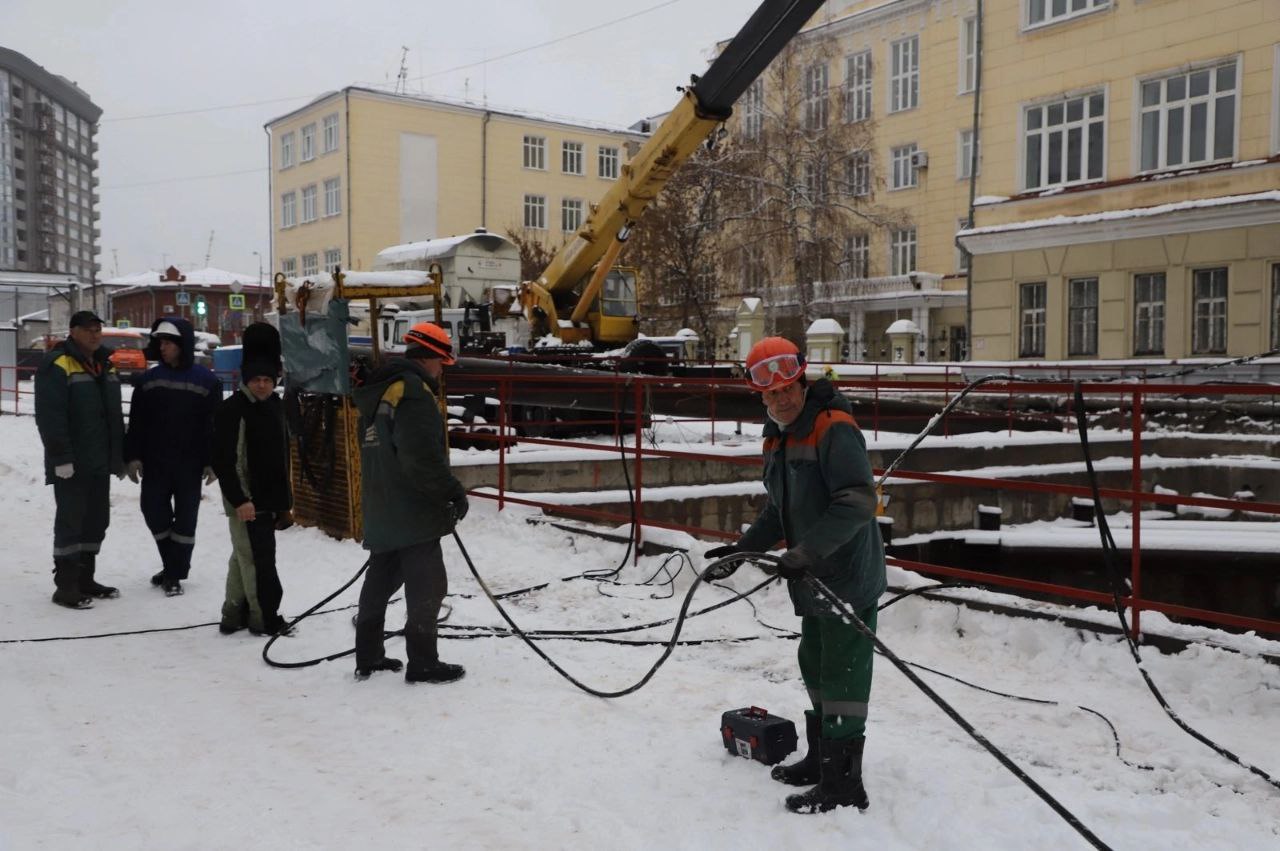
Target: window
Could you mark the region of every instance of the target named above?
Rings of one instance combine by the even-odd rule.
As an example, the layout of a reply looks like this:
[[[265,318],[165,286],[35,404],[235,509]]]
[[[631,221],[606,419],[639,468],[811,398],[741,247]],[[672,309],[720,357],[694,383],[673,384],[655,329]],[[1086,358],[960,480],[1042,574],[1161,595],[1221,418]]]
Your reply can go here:
[[[309,223],[314,221],[317,217],[317,188],[315,183],[301,189],[302,206],[301,223]]]
[[[1093,277],[1068,280],[1068,355],[1076,356],[1097,355],[1098,323],[1098,278]]]
[[[561,228],[566,234],[575,232],[582,226],[583,202],[579,199],[567,199],[562,199],[562,217]]]
[[[292,131],[282,135],[280,141],[280,168],[285,169],[294,166],[295,147],[295,135]]]
[[[529,169],[546,170],[546,138],[526,134],[523,138],[523,167]]]
[[[1271,271],[1272,286],[1271,291],[1271,349],[1280,349],[1280,263],[1272,264]]]
[[[916,253],[917,239],[915,227],[900,229],[892,229],[890,237],[891,259],[891,275],[905,275],[914,270],[916,266]]]
[[[865,120],[871,117],[872,73],[871,53],[869,50],[848,56],[845,60],[846,68],[844,114],[845,121],[851,123]]]
[[[563,141],[562,146],[562,172],[566,174],[579,175],[584,174],[584,145],[580,142]]]
[[[289,257],[281,260],[281,272],[287,277],[295,277],[297,272],[297,265],[296,258]]]
[[[740,101],[741,126],[743,136],[748,139],[757,139],[761,133],[763,118],[763,81],[757,79],[746,90]]]
[[[850,154],[846,161],[846,184],[850,195],[857,197],[867,196],[871,194],[871,183],[870,154],[864,151]]]
[[[617,179],[619,172],[619,149],[615,147],[599,146],[598,151],[598,176],[607,179]]]
[[[341,214],[340,186],[340,178],[332,178],[324,181],[324,215],[327,217]]]
[[[918,176],[913,160],[914,156],[917,152],[917,145],[913,143],[908,145],[891,148],[892,174],[891,188],[900,189],[915,187],[918,183]]]
[[[1027,26],[1035,26],[1067,19],[1108,7],[1111,0],[1025,0],[1027,12]]]
[[[890,105],[890,113],[918,107],[919,87],[919,41],[917,35],[906,39],[892,43],[891,50]]]
[[[962,20],[959,47],[959,93],[963,94],[973,92],[976,86],[977,68],[977,37],[978,31],[977,20],[974,16]]]
[[[803,167],[807,201],[813,205],[819,205],[823,203],[828,193],[827,180],[827,170],[824,162],[820,159],[812,159],[804,162]]]
[[[336,267],[340,266],[341,262],[341,249],[333,248],[335,249],[327,249],[324,254],[325,270],[332,270]]]
[[[319,273],[318,256],[316,253],[302,254],[302,275],[305,277],[314,277]]]
[[[1024,112],[1024,163],[1025,190],[1031,190],[1103,179],[1105,144],[1105,95],[1099,92],[1029,107]]]
[[[978,161],[976,170],[971,171],[974,166],[974,133],[972,129],[959,131],[957,174],[958,179],[966,179],[976,174],[980,174],[980,158],[981,154],[980,145],[977,153]]]
[[[1159,355],[1164,353],[1164,331],[1166,280],[1164,272],[1134,275],[1134,355]]]
[[[965,273],[969,271],[970,258],[970,254],[957,243],[956,248],[956,268],[958,272]],[[957,220],[957,231],[964,230],[970,226],[968,218],[962,218]]]
[[[1235,126],[1237,87],[1237,64],[1233,62],[1141,83],[1141,171],[1192,165],[1233,158],[1235,150]]]
[[[845,237],[843,271],[845,278],[865,278],[870,276],[870,267],[869,236],[864,233],[848,235]]]
[[[1046,284],[1043,282],[1020,284],[1020,304],[1019,357],[1043,357],[1045,353],[1046,299]]]
[[[313,123],[305,126],[301,129],[301,161],[306,162],[315,159],[315,145],[316,125]]]
[[[821,131],[826,129],[828,122],[828,99],[827,95],[828,77],[827,65],[824,61],[807,67],[804,72],[804,118],[805,128],[810,131]]]
[[[1193,353],[1198,354],[1226,353],[1227,268],[1196,269],[1193,274]]]
[[[546,229],[546,201],[544,196],[525,194],[523,203],[524,223],[524,228],[541,229]]]
[[[322,119],[322,153],[330,153],[338,150],[338,113],[330,114]]]
[[[297,224],[296,217],[296,193],[291,191],[281,196],[281,228],[288,228],[293,227]]]

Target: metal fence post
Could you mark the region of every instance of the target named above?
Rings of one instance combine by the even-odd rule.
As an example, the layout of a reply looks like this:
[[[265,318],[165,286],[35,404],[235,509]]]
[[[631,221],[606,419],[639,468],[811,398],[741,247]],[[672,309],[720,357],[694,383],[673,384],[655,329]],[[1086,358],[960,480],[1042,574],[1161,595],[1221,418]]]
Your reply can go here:
[[[642,385],[641,380],[637,379],[634,385],[634,402],[633,407],[635,419],[635,460],[634,515],[635,519],[633,564],[638,563],[642,542],[643,512],[642,492],[643,482],[643,463],[642,446],[643,428]]]
[[[1131,575],[1132,619],[1131,628],[1133,640],[1137,641],[1140,635],[1141,587],[1141,516],[1142,504],[1141,500],[1142,486],[1141,464],[1142,446],[1142,390],[1134,389],[1133,394],[1131,427],[1133,436],[1132,443],[1131,483]]]

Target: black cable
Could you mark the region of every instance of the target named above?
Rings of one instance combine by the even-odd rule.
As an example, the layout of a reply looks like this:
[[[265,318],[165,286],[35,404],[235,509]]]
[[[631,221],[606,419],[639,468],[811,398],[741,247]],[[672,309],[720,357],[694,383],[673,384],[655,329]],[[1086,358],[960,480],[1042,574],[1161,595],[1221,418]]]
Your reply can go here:
[[[1274,787],[1280,788],[1280,782],[1265,771],[1247,762],[1198,731],[1181,719],[1168,703],[1145,668],[1140,652],[1132,636],[1121,599],[1126,581],[1118,566],[1116,556],[1118,549],[1109,527],[1103,507],[1097,475],[1093,465],[1088,442],[1088,424],[1083,412],[1083,391],[1080,381],[1074,383],[1078,430],[1087,473],[1094,501],[1094,512],[1105,561],[1112,586],[1113,607],[1119,619],[1121,630],[1131,654],[1146,685],[1168,717],[1186,733],[1228,760],[1260,777]]]
[[[290,633],[296,625],[349,588],[363,575],[370,565],[370,560],[366,559],[364,563],[350,579],[338,589],[287,624],[285,628],[271,637],[262,648],[262,658],[268,665],[278,668],[291,669],[309,667],[328,661],[332,661],[355,653],[355,647],[323,657],[297,662],[278,662],[270,658],[269,653],[271,647],[277,639]]]

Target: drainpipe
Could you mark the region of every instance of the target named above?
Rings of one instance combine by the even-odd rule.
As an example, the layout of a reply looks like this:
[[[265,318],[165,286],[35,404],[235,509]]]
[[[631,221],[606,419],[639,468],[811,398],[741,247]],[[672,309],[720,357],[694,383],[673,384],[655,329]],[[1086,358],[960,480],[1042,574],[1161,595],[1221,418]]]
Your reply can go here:
[[[273,225],[274,205],[274,170],[272,166],[272,135],[268,125],[264,125],[264,132],[267,138],[268,184],[269,188],[268,197],[269,262],[273,269],[275,257],[274,252],[275,230]],[[260,285],[258,296],[258,304],[261,305],[262,293]],[[268,303],[274,305],[274,298]],[[259,283],[261,286],[262,280],[260,275]]]
[[[482,162],[481,177],[481,219],[480,226],[487,229],[487,127],[492,113],[486,109],[483,114],[482,122],[481,143]]]
[[[344,115],[345,157],[346,163],[344,180],[347,199],[346,204],[347,243],[344,263],[348,269],[354,268],[354,260],[352,252],[352,223],[351,156],[350,107],[350,86],[344,90]]]
[[[976,0],[975,85],[971,131],[973,142],[970,155],[968,222],[970,228],[975,226],[975,204],[977,172],[981,139],[980,132],[980,105],[982,86],[983,28],[983,0]],[[973,360],[972,304],[973,282],[972,255],[968,255],[966,273],[965,360]]]

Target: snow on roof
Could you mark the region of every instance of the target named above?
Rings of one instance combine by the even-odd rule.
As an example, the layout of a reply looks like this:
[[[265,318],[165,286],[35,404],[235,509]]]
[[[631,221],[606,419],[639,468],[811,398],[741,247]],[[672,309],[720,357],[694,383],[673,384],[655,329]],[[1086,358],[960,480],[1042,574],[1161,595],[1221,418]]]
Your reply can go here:
[[[814,321],[807,329],[806,334],[843,334],[844,330],[838,321],[832,318],[822,318]]]
[[[470,233],[391,246],[378,252],[374,265],[385,265],[395,263],[425,261],[451,256],[463,244],[474,241],[479,243],[485,249],[492,251],[506,245],[518,256],[518,251],[514,245],[502,235],[486,231],[479,231]]]
[[[344,287],[386,287],[423,286],[433,282],[432,278],[425,271],[407,270],[391,271],[357,272],[345,272],[342,276]],[[326,276],[331,282],[333,277]]]
[[[1193,209],[1201,209],[1251,203],[1280,203],[1280,189],[1262,192],[1240,195],[1193,199],[1148,207],[1104,211],[1096,213],[1067,216],[1063,215],[960,230],[957,235],[964,236],[1048,227],[1093,223],[1105,221],[1144,218]]]
[[[130,289],[138,289],[159,287],[202,288],[239,284],[242,289],[257,290],[260,282],[257,274],[239,273],[210,267],[180,273],[185,280],[179,281],[162,280],[164,274],[153,271],[149,271],[112,278],[102,281],[103,285],[120,288],[115,295],[123,295]],[[273,283],[269,279],[261,281],[262,290],[270,289]]]
[[[885,331],[886,334],[914,334],[919,335],[921,332],[917,324],[911,320],[905,319],[899,319],[892,323]]]

